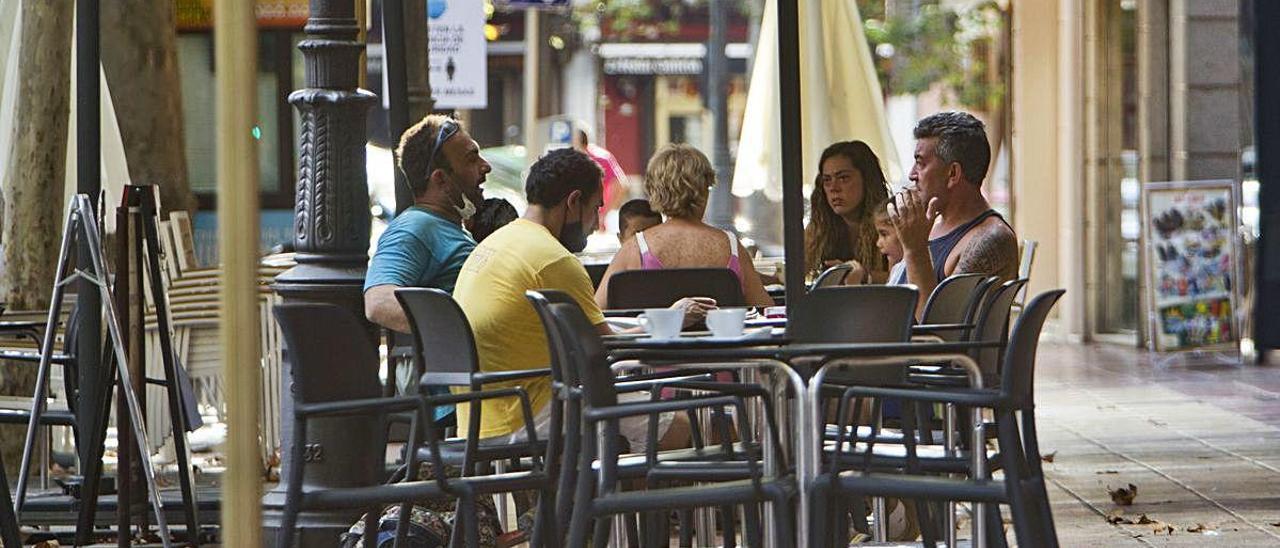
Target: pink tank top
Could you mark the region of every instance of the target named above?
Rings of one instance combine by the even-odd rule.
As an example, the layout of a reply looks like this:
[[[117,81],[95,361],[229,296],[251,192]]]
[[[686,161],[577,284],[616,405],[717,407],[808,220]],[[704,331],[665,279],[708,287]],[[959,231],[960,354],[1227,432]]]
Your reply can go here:
[[[641,257],[641,270],[650,270],[663,269],[664,267],[660,260],[651,251],[644,236],[643,231],[635,233],[636,241],[640,251]],[[738,242],[736,237],[732,232],[724,231],[729,241],[731,252],[727,267],[730,270],[741,279],[742,277],[738,252]]]

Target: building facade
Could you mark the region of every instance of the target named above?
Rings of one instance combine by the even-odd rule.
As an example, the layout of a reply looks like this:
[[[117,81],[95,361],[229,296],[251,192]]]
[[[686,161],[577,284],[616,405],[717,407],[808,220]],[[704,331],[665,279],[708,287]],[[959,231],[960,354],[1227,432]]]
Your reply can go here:
[[[1251,142],[1251,91],[1246,72],[1253,61],[1246,47],[1250,21],[1239,0],[1027,0],[1011,3],[1014,60],[1012,73],[1014,225],[1022,237],[1037,240],[1041,246],[1031,278],[1033,291],[1062,286],[1069,291],[1059,306],[1057,331],[1072,340],[1107,340],[1141,345],[1147,340],[1139,202],[1142,183],[1218,179],[1243,180],[1245,224],[1256,218],[1256,182],[1246,170]]]

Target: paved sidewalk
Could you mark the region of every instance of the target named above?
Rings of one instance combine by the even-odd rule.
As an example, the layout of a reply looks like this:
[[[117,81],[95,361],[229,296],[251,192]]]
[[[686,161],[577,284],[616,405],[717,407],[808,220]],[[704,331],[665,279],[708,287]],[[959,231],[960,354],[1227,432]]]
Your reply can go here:
[[[1153,365],[1149,352],[1112,345],[1072,345],[1043,343],[1037,367],[1037,403],[1042,453],[1054,455],[1045,465],[1058,533],[1062,546],[1280,546],[1280,367],[1205,365]],[[1117,507],[1107,489],[1137,485],[1133,506]],[[1118,524],[1108,523],[1107,514],[1122,510]],[[1159,523],[1142,524],[1141,515]]]

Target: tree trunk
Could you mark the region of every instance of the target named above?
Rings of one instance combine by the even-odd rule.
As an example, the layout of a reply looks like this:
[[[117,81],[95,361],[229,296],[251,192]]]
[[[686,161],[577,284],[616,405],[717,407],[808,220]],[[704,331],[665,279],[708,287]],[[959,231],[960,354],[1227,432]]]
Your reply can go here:
[[[183,119],[175,24],[175,3],[171,0],[118,0],[101,4],[101,36],[102,44],[101,57],[117,116],[132,182],[136,184],[158,185],[163,211],[186,210],[193,213],[197,203],[188,183],[183,130]]]
[[[73,3],[29,1],[22,3],[22,25],[19,49],[19,81],[14,131],[0,140],[13,147],[6,179],[0,182],[3,189],[3,222],[0,228],[0,250],[4,263],[0,272],[5,290],[3,297],[9,309],[37,309],[47,307],[55,271],[65,205],[63,194],[70,99],[70,68]],[[37,370],[29,364],[0,363],[0,394],[31,397]],[[0,450],[8,467],[15,470],[20,461],[23,429],[7,428],[0,432]]]

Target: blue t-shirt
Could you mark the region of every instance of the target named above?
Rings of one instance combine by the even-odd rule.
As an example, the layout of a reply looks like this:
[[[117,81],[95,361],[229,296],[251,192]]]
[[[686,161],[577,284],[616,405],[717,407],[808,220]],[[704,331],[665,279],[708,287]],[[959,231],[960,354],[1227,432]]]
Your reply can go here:
[[[394,285],[404,287],[431,287],[452,293],[463,264],[477,245],[472,237],[459,226],[428,210],[415,206],[407,209],[393,219],[379,239],[377,248],[367,270],[364,291],[379,285]],[[437,421],[453,413],[453,406],[440,406],[435,411]],[[449,394],[447,387],[431,387],[430,394]]]
[[[459,226],[425,209],[415,206],[407,209],[393,220],[379,239],[376,251],[368,267],[364,287],[365,291],[375,286],[388,284],[406,287],[433,287],[452,293],[461,267],[476,245],[472,237]]]

